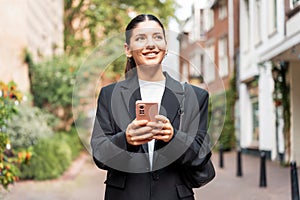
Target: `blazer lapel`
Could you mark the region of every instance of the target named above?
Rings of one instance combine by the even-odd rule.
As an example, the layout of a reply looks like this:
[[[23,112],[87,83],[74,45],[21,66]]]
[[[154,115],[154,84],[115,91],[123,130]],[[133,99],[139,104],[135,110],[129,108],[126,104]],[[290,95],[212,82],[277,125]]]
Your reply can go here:
[[[167,73],[165,73],[166,79],[166,85],[164,94],[162,99],[160,111],[160,114],[167,116],[174,128],[174,129],[178,129],[179,125],[179,121],[178,119],[178,123],[175,123],[176,116],[179,115],[180,109],[181,104],[184,96],[184,92],[182,84],[179,82],[170,77]],[[164,147],[164,146],[168,144],[162,141],[156,141],[155,144],[155,150],[157,150]],[[153,163],[154,167],[157,162],[159,157],[157,152],[155,151],[154,150]]]
[[[120,86],[122,98],[123,101],[126,106],[128,112],[132,122],[136,117],[135,108],[135,103],[137,100],[141,100],[140,87],[139,88],[138,78],[136,74],[136,72],[133,76],[128,79],[124,80],[126,81],[121,82]],[[143,152],[148,152],[148,143],[141,145],[143,150]]]
[[[180,82],[177,81],[172,78],[166,73],[165,72],[166,80],[166,84],[165,89],[161,103],[160,114],[167,116],[171,123],[173,123],[174,120],[180,109],[180,106],[184,96],[184,93],[183,88]]]
[[[122,98],[124,105],[126,105],[126,108],[131,118],[131,120],[135,119],[136,116],[135,111],[135,103],[137,100],[141,100],[140,88],[139,87],[137,76],[136,75],[120,83],[120,86]]]

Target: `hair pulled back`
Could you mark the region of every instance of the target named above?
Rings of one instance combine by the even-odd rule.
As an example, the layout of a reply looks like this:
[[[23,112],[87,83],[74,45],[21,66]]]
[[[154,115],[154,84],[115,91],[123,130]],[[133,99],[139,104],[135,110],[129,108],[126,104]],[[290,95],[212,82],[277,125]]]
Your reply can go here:
[[[125,35],[125,39],[127,44],[130,46],[130,39],[132,35],[132,30],[137,27],[139,23],[149,20],[150,21],[155,21],[159,24],[163,31],[164,37],[165,35],[165,30],[163,25],[159,19],[153,15],[151,14],[141,14],[139,15],[138,15],[130,21],[126,28]],[[128,57],[127,60],[125,71],[125,75],[131,70],[136,67],[136,64],[133,58],[134,57]]]

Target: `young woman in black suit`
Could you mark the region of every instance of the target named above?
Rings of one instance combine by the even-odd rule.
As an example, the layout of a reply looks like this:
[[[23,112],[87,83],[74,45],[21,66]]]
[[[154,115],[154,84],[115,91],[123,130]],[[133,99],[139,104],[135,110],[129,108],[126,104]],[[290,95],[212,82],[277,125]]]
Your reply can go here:
[[[131,20],[126,29],[126,42],[124,46],[127,58],[126,73],[126,79],[102,88],[98,100],[97,110],[91,142],[93,157],[95,162],[98,167],[107,171],[105,200],[175,200],[183,199],[190,200],[194,199],[193,186],[184,172],[186,172],[202,166],[210,160],[211,153],[207,133],[208,93],[204,90],[188,84],[184,86],[162,70],[162,62],[167,52],[167,44],[165,36],[165,30],[162,24],[155,16],[148,14],[141,14]],[[136,120],[136,109],[135,104],[137,100],[152,102],[158,102],[159,112],[154,121]]]

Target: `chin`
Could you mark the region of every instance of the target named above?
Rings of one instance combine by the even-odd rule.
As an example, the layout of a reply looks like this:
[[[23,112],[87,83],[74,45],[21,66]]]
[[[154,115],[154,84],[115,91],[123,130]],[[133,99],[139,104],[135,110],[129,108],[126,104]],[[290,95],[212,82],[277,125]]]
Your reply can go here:
[[[156,67],[161,65],[161,63],[155,62],[153,62],[149,63],[151,62],[140,65],[140,67]]]

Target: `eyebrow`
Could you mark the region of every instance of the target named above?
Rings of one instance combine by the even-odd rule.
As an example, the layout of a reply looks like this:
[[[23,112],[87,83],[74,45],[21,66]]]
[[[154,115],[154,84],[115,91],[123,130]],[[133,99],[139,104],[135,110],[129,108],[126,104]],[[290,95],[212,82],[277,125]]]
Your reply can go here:
[[[138,33],[134,36],[136,37],[137,36],[143,36],[147,34],[145,33]],[[162,34],[163,36],[163,33],[161,32],[154,32],[152,35]]]

